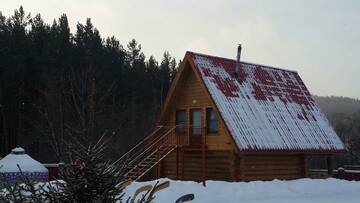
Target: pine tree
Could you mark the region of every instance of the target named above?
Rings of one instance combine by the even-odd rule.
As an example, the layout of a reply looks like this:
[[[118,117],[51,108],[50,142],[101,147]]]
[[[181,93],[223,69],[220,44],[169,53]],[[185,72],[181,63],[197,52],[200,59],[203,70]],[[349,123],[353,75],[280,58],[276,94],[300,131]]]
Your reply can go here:
[[[76,145],[71,144],[72,159],[76,159],[77,165],[67,165],[63,170],[60,177],[66,184],[63,191],[64,196],[71,201],[80,202],[112,202],[118,199],[118,196],[122,191],[115,186],[122,181],[125,167],[125,163],[120,163],[109,161],[104,161],[105,151],[111,139],[104,140],[104,136],[102,136],[99,141],[95,144],[87,147],[78,142]]]
[[[23,146],[33,157],[42,162],[50,162],[67,161],[67,152],[63,142],[72,136],[80,140],[83,136],[85,141],[92,141],[97,140],[100,133],[107,129],[116,136],[110,147],[112,152],[106,155],[115,159],[143,138],[149,131],[171,80],[175,59],[167,57],[162,63],[156,61],[153,56],[146,60],[141,45],[135,39],[130,41],[128,45],[123,47],[119,41],[114,37],[103,39],[89,18],[83,23],[78,24],[73,35],[70,31],[67,17],[64,13],[50,25],[45,22],[39,13],[32,18],[21,6],[11,17],[5,17],[0,13],[0,156],[4,156],[13,148],[19,145]]]
[[[113,162],[109,160],[104,162],[105,152],[111,139],[105,139],[105,133],[94,145],[84,146],[81,142],[75,141],[68,145],[70,149],[72,159],[76,159],[71,164],[67,164],[61,169],[60,180],[42,184],[37,184],[23,175],[22,181],[11,185],[5,184],[6,191],[0,191],[0,201],[7,202],[39,202],[78,203],[111,203],[120,202],[133,203],[130,197],[125,199],[126,194],[122,193],[124,188],[118,186],[124,180],[124,176],[126,165],[126,160],[120,160]],[[137,203],[150,203],[154,198],[155,186],[153,189],[144,195]]]

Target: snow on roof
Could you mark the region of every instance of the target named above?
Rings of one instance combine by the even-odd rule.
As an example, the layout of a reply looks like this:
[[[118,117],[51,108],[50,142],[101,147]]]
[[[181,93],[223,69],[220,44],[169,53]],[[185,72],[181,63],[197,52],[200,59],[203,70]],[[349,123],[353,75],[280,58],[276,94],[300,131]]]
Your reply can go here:
[[[22,171],[25,172],[42,172],[46,173],[49,171],[41,163],[35,160],[25,153],[25,149],[19,147],[18,148],[14,148],[11,153],[6,156],[2,159],[0,161],[0,173],[19,172],[19,170],[17,165],[19,165]]]
[[[228,129],[232,135],[240,150],[249,151],[264,151],[268,150],[291,151],[343,151],[345,147],[314,100],[303,82],[297,73],[298,72],[286,70],[255,64],[241,62],[240,70],[236,79],[234,78],[233,73],[235,67],[236,61],[228,59],[199,54],[188,52],[193,63],[200,74],[204,83],[216,105]]]

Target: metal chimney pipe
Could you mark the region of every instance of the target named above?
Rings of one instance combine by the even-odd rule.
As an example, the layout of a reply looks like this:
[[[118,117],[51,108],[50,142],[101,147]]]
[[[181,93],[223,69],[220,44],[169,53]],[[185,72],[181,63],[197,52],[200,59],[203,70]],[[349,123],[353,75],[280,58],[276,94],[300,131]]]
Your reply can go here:
[[[237,80],[239,74],[240,64],[240,60],[242,47],[240,43],[238,46],[237,53],[236,62],[234,74],[234,76]]]
[[[237,54],[237,63],[241,62],[240,61],[241,54],[242,46],[241,44],[238,45]]]

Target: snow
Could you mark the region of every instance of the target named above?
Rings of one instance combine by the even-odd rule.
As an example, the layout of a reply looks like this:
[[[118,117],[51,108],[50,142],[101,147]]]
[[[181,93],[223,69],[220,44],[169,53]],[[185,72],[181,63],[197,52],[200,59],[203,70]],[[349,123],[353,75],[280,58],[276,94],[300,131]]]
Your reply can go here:
[[[20,154],[21,152],[21,154],[25,153],[25,150],[24,149],[20,147],[17,147],[13,149],[12,152],[16,154]]]
[[[170,181],[170,187],[162,190],[156,193],[155,203],[168,203],[175,202],[180,196],[191,193],[195,194],[195,199],[190,203],[237,203],[241,202],[252,203],[258,202],[267,203],[327,203],[343,202],[350,203],[355,203],[359,202],[360,196],[360,182],[340,180],[332,179],[302,179],[286,181],[276,180],[270,181],[236,182],[212,181],[207,181],[205,187],[200,183],[189,181],[175,181],[167,179],[159,179],[158,181],[162,182],[168,180]],[[156,181],[148,182],[136,182],[130,185],[125,189],[126,197],[133,193],[136,189],[144,185],[149,184],[155,185]]]
[[[35,160],[25,153],[25,150],[22,148],[16,148],[11,151],[13,152],[9,154],[2,159],[0,161],[0,173],[13,173],[19,172],[18,166],[16,165],[19,165],[22,171],[25,172],[39,172],[46,173],[49,171],[41,163]]]
[[[220,114],[238,146],[240,150],[275,150],[284,151],[289,150],[296,151],[343,151],[345,147],[314,100],[301,79],[296,72],[247,63],[241,63],[240,73],[237,80],[231,75],[235,66],[235,61],[227,59],[192,53],[190,58],[192,59],[203,81],[215,103],[218,109]]]

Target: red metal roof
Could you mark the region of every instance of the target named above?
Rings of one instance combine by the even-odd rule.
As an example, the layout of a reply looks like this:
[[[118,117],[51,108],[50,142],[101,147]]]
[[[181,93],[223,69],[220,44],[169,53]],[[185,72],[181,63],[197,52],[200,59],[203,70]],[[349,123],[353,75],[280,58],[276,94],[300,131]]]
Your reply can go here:
[[[233,72],[237,61],[228,59],[188,52],[187,54],[193,64],[198,71],[228,129],[232,135],[239,149],[246,151],[269,151],[267,150],[283,151],[335,152],[344,150],[344,146],[304,84],[297,72],[255,64],[241,62],[240,70],[237,79],[233,77]]]

